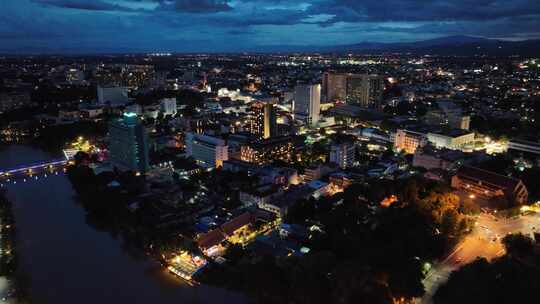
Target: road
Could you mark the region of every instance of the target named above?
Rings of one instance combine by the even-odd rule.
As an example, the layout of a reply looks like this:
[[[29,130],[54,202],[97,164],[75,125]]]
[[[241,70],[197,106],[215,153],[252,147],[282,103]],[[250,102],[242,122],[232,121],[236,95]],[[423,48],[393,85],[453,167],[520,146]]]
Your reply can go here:
[[[489,260],[501,256],[505,253],[501,240],[505,235],[515,233],[522,233],[527,235],[531,235],[540,228],[540,213],[533,213],[509,219],[505,218],[499,218],[491,214],[483,213],[476,218],[475,227],[471,233],[461,241],[449,255],[441,262],[435,265],[426,276],[424,280],[424,285],[426,292],[420,303],[427,304],[432,303],[432,298],[438,287],[447,281],[451,272],[458,269],[462,266],[473,261],[479,257],[483,257]]]

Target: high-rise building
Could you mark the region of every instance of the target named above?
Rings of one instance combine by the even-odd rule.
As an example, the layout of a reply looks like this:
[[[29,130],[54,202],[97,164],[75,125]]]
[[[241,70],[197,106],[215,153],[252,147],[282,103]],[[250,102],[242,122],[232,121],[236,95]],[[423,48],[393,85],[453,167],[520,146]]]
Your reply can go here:
[[[148,145],[148,136],[144,127],[135,113],[124,113],[122,118],[113,120],[109,126],[109,157],[112,164],[120,170],[130,170],[136,172],[144,173],[149,168]]]
[[[170,115],[172,116],[176,115],[177,111],[177,103],[176,98],[165,98],[160,101],[160,105],[161,111],[163,114],[164,115]]]
[[[345,169],[353,166],[355,161],[355,147],[354,143],[345,142],[337,144],[331,146],[330,157],[330,162],[337,164],[340,168]]]
[[[306,121],[310,125],[314,125],[318,123],[320,116],[320,114],[321,84],[312,85],[300,84],[295,87],[295,97],[293,105],[293,112],[296,117]]]
[[[228,146],[224,140],[219,138],[213,137],[206,135],[191,133],[192,132],[186,134],[185,144],[187,155],[193,157],[200,166],[207,168],[222,167],[224,161],[228,160]]]
[[[347,74],[339,73],[341,74],[326,72],[323,75],[323,81],[322,92],[325,97],[325,101],[329,102],[330,101],[339,101],[337,100],[345,101],[347,93]]]
[[[99,104],[112,106],[112,107],[125,105],[129,102],[128,93],[128,87],[107,87],[97,86],[97,95]]]
[[[250,133],[254,134],[260,138],[266,139],[277,136],[278,132],[277,127],[277,116],[275,108],[273,102],[258,102],[253,105],[251,111],[252,109],[253,114],[250,121]]]
[[[266,139],[273,137],[277,135],[277,117],[275,108],[273,103],[266,103],[264,106],[264,136],[262,136]]]
[[[365,108],[379,108],[381,104],[382,94],[384,90],[384,82],[383,78],[377,75],[360,75],[354,74],[348,76],[347,87],[347,103],[353,104],[357,104]]]
[[[351,104],[358,104],[363,107],[368,108],[379,108],[384,90],[384,80],[381,76],[365,74],[351,74],[326,72],[323,76],[323,93],[325,96],[327,102],[332,101],[345,101]]]

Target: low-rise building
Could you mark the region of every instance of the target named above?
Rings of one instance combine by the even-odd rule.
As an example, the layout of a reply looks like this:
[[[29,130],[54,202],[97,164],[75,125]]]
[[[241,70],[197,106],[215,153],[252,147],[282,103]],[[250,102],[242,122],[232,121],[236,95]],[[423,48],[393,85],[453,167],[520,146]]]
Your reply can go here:
[[[476,133],[458,129],[451,129],[453,130],[435,132],[431,132],[427,134],[427,138],[430,143],[437,148],[443,148],[455,150],[463,150],[468,147],[472,147],[474,143]]]
[[[452,178],[452,187],[483,198],[490,199],[498,197],[503,197],[507,199],[509,203],[516,205],[521,205],[527,203],[528,197],[528,192],[525,186],[521,180],[515,178],[502,175],[493,172],[470,166],[462,166]]]
[[[228,160],[228,147],[225,141],[219,138],[193,133],[187,133],[185,142],[187,155],[192,157],[196,160],[198,164],[206,168],[222,167],[224,161]]]
[[[416,149],[423,146],[427,143],[427,139],[425,134],[419,132],[408,130],[402,129],[398,129],[395,134],[394,149],[403,151],[408,154],[412,154],[415,153]]]
[[[259,186],[253,189],[248,190],[240,191],[239,196],[240,201],[245,205],[254,205],[267,204],[272,200],[282,195],[283,191],[281,187],[275,184],[267,184]]]
[[[247,162],[261,165],[270,163],[275,160],[291,161],[294,149],[294,141],[293,137],[287,136],[282,137],[277,137],[265,140],[258,141],[254,143],[241,146],[241,160]]]

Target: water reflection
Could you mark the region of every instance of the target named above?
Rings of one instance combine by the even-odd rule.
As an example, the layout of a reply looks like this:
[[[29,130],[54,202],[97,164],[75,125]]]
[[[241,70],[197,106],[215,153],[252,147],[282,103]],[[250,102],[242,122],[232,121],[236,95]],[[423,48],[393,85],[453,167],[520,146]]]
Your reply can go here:
[[[14,209],[18,232],[19,273],[26,278],[30,296],[34,303],[165,303],[240,303],[245,301],[242,296],[225,290],[204,286],[190,287],[167,273],[156,263],[148,260],[119,236],[96,228],[87,222],[88,218],[83,209],[76,201],[74,192],[66,176],[59,174],[37,179],[25,183],[7,184],[8,196],[14,203]],[[17,165],[26,162],[47,159],[50,155],[30,147],[20,146],[12,146],[0,151],[0,168]]]

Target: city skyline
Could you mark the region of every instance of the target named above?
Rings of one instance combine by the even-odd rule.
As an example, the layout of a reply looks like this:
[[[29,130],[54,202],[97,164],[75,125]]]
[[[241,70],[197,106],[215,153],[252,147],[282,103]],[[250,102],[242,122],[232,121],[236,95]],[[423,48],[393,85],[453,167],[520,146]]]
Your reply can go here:
[[[181,0],[100,0],[93,1],[71,0],[5,0],[2,5],[4,16],[0,22],[0,40],[3,46],[0,51],[5,52],[56,53],[135,52],[164,51],[171,52],[225,52],[258,51],[286,46],[306,47],[311,46],[325,47],[370,42],[382,43],[411,42],[449,36],[460,35],[515,41],[539,38],[540,3],[531,0],[503,1],[494,0],[476,1],[437,1],[401,0],[368,1],[326,0],[304,1],[259,0],[203,1]]]

